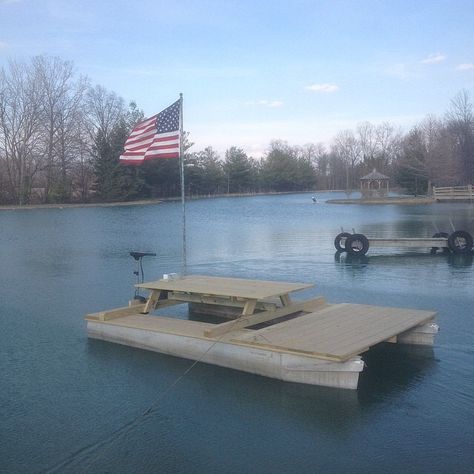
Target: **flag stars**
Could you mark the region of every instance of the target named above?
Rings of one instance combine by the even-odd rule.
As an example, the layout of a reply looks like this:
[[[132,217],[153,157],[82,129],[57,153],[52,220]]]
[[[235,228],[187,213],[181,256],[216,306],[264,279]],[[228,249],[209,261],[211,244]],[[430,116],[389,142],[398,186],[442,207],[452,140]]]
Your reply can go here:
[[[165,133],[177,130],[179,129],[179,122],[180,102],[178,101],[173,104],[158,114],[157,119],[157,133]]]

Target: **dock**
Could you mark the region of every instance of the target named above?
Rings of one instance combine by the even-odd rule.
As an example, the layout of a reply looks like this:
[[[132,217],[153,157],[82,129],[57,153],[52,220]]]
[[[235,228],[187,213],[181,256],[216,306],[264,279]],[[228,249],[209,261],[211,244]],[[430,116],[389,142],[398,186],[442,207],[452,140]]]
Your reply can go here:
[[[309,284],[226,278],[193,275],[174,279],[164,279],[139,285],[150,293],[145,303],[86,315],[88,337],[118,343],[261,375],[286,381],[350,389],[356,389],[360,373],[365,368],[361,355],[375,345],[385,342],[407,344],[432,345],[438,328],[435,322],[436,312],[430,311],[344,303],[330,304],[322,297],[301,301],[293,301],[289,294],[314,286]],[[233,308],[234,319],[216,323],[186,320],[150,314],[174,304],[196,304],[214,305],[223,310],[225,318],[230,318],[226,308]]]
[[[432,237],[424,237],[420,238],[414,237],[406,237],[386,238],[368,237],[363,234],[357,233],[352,234],[344,232],[339,233],[335,238],[334,245],[337,251],[341,252],[345,251],[354,256],[363,256],[368,252],[369,248],[376,247],[385,247],[411,249],[418,248],[429,248],[432,254],[440,250],[457,254],[467,254],[471,253],[473,246],[473,238],[469,232],[462,230],[456,230],[450,234],[442,232],[435,233]]]

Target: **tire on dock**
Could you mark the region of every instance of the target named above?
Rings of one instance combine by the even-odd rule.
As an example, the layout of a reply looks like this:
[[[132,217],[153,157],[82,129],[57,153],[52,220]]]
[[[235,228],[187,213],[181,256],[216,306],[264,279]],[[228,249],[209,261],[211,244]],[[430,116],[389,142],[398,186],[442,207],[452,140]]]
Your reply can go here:
[[[369,242],[366,236],[362,234],[353,234],[349,236],[351,237],[346,238],[345,245],[345,249],[349,255],[365,255],[369,248]]]
[[[449,234],[444,232],[438,232],[433,235],[433,238],[446,238],[446,240],[449,236]],[[439,249],[439,247],[432,247],[430,252],[432,253],[430,254],[435,254]],[[449,252],[449,248],[445,247],[442,248],[443,253],[447,253]]]
[[[473,237],[466,231],[461,230],[455,231],[449,235],[448,240],[448,246],[450,250],[454,253],[461,254],[466,254],[471,252],[473,245]]]
[[[341,232],[335,237],[334,244],[337,251],[341,251],[341,252],[346,250],[345,245],[346,239],[351,236],[351,234],[346,232]]]

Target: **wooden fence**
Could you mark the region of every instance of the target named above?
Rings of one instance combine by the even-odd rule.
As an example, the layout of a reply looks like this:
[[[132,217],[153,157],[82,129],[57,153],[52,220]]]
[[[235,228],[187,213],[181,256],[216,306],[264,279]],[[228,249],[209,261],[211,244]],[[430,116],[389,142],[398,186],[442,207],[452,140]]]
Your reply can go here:
[[[449,201],[453,200],[468,201],[474,201],[473,186],[471,185],[466,186],[444,187],[433,187],[433,196],[436,200],[441,201]]]

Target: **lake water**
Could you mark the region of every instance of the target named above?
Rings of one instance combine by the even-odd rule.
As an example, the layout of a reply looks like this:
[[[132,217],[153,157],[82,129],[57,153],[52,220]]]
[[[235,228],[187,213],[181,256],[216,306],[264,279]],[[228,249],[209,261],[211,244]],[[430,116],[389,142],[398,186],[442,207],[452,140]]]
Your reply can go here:
[[[454,228],[474,232],[474,204],[439,204],[419,206],[371,206],[326,204],[325,200],[345,195],[318,194],[319,204],[312,203],[310,194],[285,195],[201,200],[187,202],[188,273],[308,282],[317,286],[295,295],[295,299],[323,295],[331,302],[348,302],[438,310],[440,330],[433,349],[389,345],[378,347],[363,356],[367,364],[356,391],[293,384],[200,363],[183,376],[193,362],[96,340],[87,340],[84,314],[126,305],[133,292],[135,261],[128,255],[131,250],[154,251],[158,256],[144,260],[145,280],[154,280],[169,272],[181,272],[181,204],[172,202],[145,206],[24,210],[0,212],[0,472],[90,472],[279,473],[354,472],[453,473],[472,472],[474,461],[474,269],[472,256],[430,255],[429,250],[370,249],[365,259],[353,260],[336,254],[332,241],[341,228],[375,237],[423,237]]]

